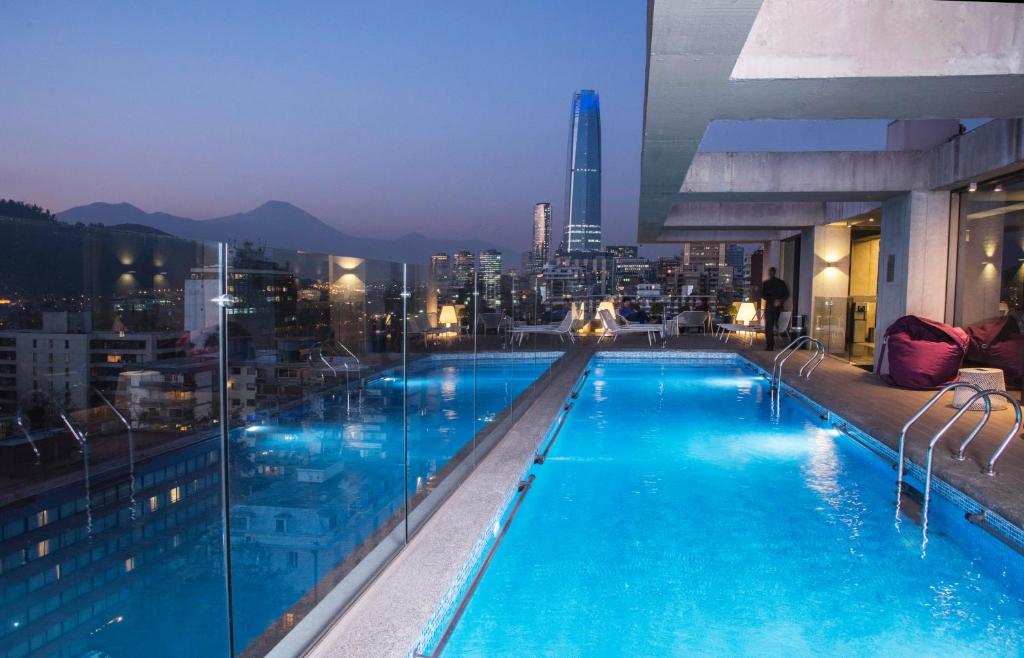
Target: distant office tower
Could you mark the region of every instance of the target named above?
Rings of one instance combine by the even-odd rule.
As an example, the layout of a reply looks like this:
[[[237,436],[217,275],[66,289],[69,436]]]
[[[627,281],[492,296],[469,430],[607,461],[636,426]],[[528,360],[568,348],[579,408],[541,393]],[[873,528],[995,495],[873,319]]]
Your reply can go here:
[[[501,267],[502,253],[492,248],[479,253],[479,273],[480,291],[486,305],[493,308],[500,305],[501,287]]]
[[[475,263],[474,255],[468,251],[459,251],[454,253],[452,265],[452,284],[461,288],[472,288],[474,275]]]
[[[726,265],[726,259],[725,244],[717,242],[690,242],[683,244],[682,255],[682,264],[695,266],[702,265]]]
[[[449,254],[445,253],[437,253],[431,256],[431,274],[433,281],[439,284],[445,283],[449,280],[451,273],[451,260]]]
[[[430,275],[431,283],[435,288],[437,294],[442,302],[447,302],[450,295],[451,283],[451,259],[448,253],[436,253],[431,256]]]
[[[533,254],[534,268],[539,271],[548,261],[550,254],[551,220],[551,203],[543,202],[535,204],[533,223]]]
[[[573,99],[568,157],[566,208],[567,213],[564,239],[564,247],[567,252],[600,251],[602,237],[601,220],[601,138],[598,94],[590,89],[576,92]]]
[[[746,260],[744,248],[738,244],[728,244],[725,248],[725,258],[726,264],[732,267],[735,273],[740,273],[744,270],[745,260]]]

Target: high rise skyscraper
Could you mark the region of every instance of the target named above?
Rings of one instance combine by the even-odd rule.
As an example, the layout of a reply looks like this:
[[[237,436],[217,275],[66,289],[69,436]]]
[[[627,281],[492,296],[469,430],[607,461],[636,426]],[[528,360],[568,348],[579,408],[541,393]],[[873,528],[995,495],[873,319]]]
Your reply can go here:
[[[684,266],[713,265],[726,265],[726,258],[725,243],[713,242],[688,242],[683,244],[682,251],[682,263]]]
[[[501,286],[501,266],[502,256],[501,252],[493,249],[487,249],[479,253],[479,285],[485,304],[489,307],[494,308],[500,304]]]
[[[592,90],[577,91],[573,99],[569,142],[566,203],[566,222],[564,238],[564,247],[567,252],[599,251],[601,247],[601,140],[599,103],[598,94]]]
[[[548,261],[550,254],[551,214],[551,203],[543,202],[535,204],[533,223],[533,254],[534,268],[539,271]]]
[[[471,251],[458,251],[453,254],[452,267],[452,283],[462,288],[471,289],[473,285],[475,266],[475,259]]]

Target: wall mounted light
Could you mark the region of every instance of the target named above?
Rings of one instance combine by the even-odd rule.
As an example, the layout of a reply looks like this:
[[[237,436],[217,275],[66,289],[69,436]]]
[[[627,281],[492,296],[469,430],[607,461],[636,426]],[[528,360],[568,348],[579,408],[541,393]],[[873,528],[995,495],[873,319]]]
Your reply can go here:
[[[993,191],[999,193],[1003,192],[1004,190],[1002,184],[999,184],[995,186]]]
[[[972,193],[973,193],[977,191],[977,187],[978,187],[976,182],[972,182],[969,184],[968,191]]]

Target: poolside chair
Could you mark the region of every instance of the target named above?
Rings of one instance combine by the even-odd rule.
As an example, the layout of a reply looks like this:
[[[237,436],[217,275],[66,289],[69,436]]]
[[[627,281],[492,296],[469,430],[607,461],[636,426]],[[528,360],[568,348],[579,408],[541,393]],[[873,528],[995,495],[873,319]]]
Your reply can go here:
[[[710,313],[706,311],[683,311],[667,322],[666,328],[670,335],[680,336],[680,330],[692,327],[699,329],[701,333],[706,333],[707,323]]]
[[[518,337],[518,342],[521,345],[526,334],[549,335],[557,335],[563,343],[566,335],[572,343],[575,341],[572,331],[575,315],[570,308],[560,323],[556,324],[536,325],[528,325],[511,328],[511,334],[513,338]]]
[[[599,313],[604,325],[604,330],[598,340],[599,343],[606,336],[610,334],[613,339],[613,343],[620,335],[629,334],[646,334],[649,342],[653,345],[654,336],[659,335],[664,336],[664,327],[660,324],[634,324],[620,325],[615,318],[613,313],[606,309],[601,309]]]

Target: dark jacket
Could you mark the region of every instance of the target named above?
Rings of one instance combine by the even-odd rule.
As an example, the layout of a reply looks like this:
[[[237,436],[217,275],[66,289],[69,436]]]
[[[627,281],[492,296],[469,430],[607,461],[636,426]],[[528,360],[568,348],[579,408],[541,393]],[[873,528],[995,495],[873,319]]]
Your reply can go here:
[[[787,284],[781,279],[777,277],[771,277],[763,283],[761,297],[770,304],[777,300],[784,302],[788,299],[790,294]]]

